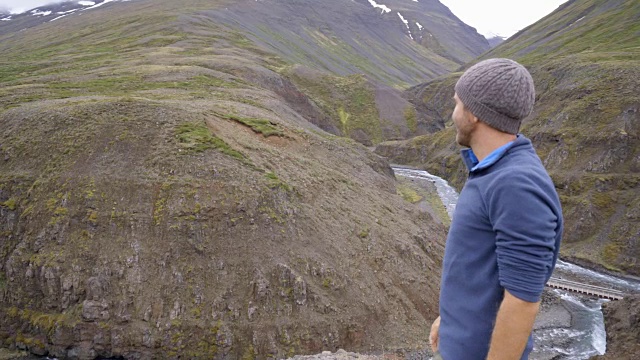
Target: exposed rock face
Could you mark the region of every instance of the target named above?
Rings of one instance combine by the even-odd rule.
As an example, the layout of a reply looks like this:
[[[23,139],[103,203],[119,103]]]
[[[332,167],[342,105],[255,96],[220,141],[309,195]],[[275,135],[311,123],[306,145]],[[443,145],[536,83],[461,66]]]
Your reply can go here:
[[[605,326],[607,334],[607,349],[605,355],[593,357],[592,359],[605,360],[632,360],[637,359],[640,352],[640,295],[626,296],[623,300],[606,303],[603,307],[603,312],[605,319]]]
[[[96,357],[157,358],[269,358],[343,348],[352,351],[426,347],[428,327],[436,312],[445,228],[397,194],[390,165],[357,142],[323,132],[314,117],[330,116],[288,77],[291,64],[261,48],[233,29],[214,22],[207,14],[237,2],[180,1],[132,1],[54,22],[2,38],[0,49],[11,66],[0,80],[0,345],[58,358],[91,359]]]

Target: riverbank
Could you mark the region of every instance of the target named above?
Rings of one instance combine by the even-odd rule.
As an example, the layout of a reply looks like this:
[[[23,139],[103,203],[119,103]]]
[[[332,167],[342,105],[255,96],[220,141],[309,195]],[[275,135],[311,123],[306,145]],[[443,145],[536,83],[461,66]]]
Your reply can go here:
[[[534,337],[538,333],[541,337],[545,336],[545,332],[552,332],[570,328],[572,324],[572,317],[571,313],[560,296],[551,289],[545,289],[541,302],[541,307],[534,326]],[[296,355],[288,360],[349,360],[353,359],[368,360],[428,360],[432,358],[433,354],[431,349],[426,349],[400,349],[395,351],[379,352],[368,354],[351,353],[341,349],[335,352],[326,351],[320,354],[310,355]],[[530,357],[530,360],[550,360],[558,358],[558,352],[552,349],[566,346],[569,340],[565,338],[552,337],[541,342],[537,337],[534,350]]]
[[[625,280],[629,280],[635,282],[640,282],[640,276],[633,275],[611,270],[607,268],[600,264],[584,259],[571,256],[561,256],[562,260],[578,265],[584,268],[588,269],[611,276]]]
[[[603,307],[603,311],[605,318],[605,325],[607,332],[607,351],[605,355],[592,358],[595,360],[637,360],[640,356],[640,295],[631,295],[619,301],[607,303]]]
[[[530,356],[530,360],[548,360],[557,359],[559,354],[557,349],[567,347],[570,340],[568,337],[557,336],[558,333],[567,332],[571,329],[573,317],[564,300],[553,289],[545,288],[542,296],[540,310],[536,319],[533,332],[535,341],[534,346],[534,350]]]

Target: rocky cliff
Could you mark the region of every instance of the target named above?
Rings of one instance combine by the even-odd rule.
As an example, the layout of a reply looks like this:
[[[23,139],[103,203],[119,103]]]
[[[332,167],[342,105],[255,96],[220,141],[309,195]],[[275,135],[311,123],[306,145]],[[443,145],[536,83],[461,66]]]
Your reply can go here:
[[[640,234],[640,191],[640,155],[640,98],[637,91],[640,87],[640,44],[638,40],[640,5],[637,1],[613,1],[575,0],[566,3],[554,12],[484,55],[482,59],[493,57],[509,57],[521,62],[532,72],[537,90],[536,105],[533,113],[523,124],[522,132],[532,139],[561,196],[567,225],[561,252],[563,256],[612,270],[640,275],[640,245],[637,240]],[[407,156],[387,145],[381,147],[380,154],[395,154],[394,161],[421,165],[449,179],[460,188],[466,176],[454,142],[455,132],[449,119],[452,108],[453,85],[461,73],[453,73],[437,80],[414,87],[408,91],[421,117],[444,130],[407,141],[402,146],[410,150]]]
[[[255,1],[140,1],[113,4],[1,37],[0,80],[0,346],[63,358],[91,359],[97,357],[155,358],[263,358],[344,349],[357,352],[426,347],[428,325],[435,316],[445,228],[429,215],[398,195],[389,165],[356,141],[325,133],[320,126],[331,126],[331,116],[312,91],[290,79],[307,74],[247,33],[218,20],[223,12],[253,8]],[[338,99],[359,99],[358,92],[339,74],[330,75],[344,79],[333,96]],[[360,85],[360,75],[351,80]]]
[[[605,355],[592,358],[594,360],[632,360],[637,358],[640,353],[640,314],[638,310],[640,307],[640,296],[636,295],[623,298],[623,300],[607,303],[603,307],[603,312],[605,319],[605,326],[607,334],[607,350]]]

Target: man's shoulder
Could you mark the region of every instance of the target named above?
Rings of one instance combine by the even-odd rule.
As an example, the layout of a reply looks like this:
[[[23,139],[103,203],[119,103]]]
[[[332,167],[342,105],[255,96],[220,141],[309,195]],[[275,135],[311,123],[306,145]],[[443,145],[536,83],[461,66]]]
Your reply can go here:
[[[531,176],[541,176],[545,179],[549,178],[548,174],[541,160],[529,142],[528,145],[516,147],[512,148],[501,160],[498,165],[494,169],[494,176],[504,179],[514,179]]]
[[[555,192],[555,186],[553,181],[540,161],[535,154],[532,156],[528,155],[514,156],[508,157],[504,163],[494,169],[491,175],[487,177],[486,181],[483,185],[485,196],[503,192],[511,193],[519,191],[526,191],[530,193],[537,193],[542,192],[546,193]]]

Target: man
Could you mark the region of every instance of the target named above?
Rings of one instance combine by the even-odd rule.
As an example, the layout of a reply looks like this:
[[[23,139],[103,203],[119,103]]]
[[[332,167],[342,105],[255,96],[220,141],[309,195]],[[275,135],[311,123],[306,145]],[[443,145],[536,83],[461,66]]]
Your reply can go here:
[[[531,334],[544,285],[552,273],[558,254],[563,226],[560,202],[553,183],[543,166],[529,139],[518,133],[522,120],[531,113],[535,99],[533,80],[527,70],[515,61],[504,59],[489,59],[476,64],[464,73],[455,86],[455,108],[451,117],[457,130],[456,141],[469,149],[462,150],[462,158],[469,170],[469,177],[459,197],[446,242],[440,296],[440,315],[432,325],[430,340],[433,349],[445,360],[507,360],[527,359],[533,347]]]

